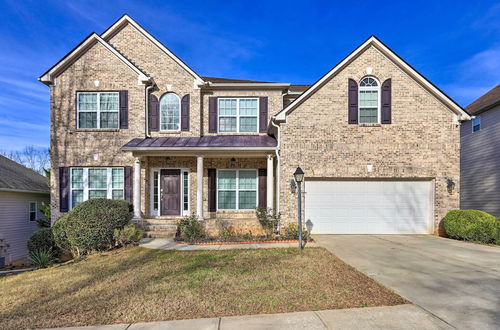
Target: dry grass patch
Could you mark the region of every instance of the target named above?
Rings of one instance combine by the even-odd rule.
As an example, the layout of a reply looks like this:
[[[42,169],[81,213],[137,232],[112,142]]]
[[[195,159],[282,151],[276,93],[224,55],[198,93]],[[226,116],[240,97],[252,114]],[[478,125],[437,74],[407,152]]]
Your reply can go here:
[[[0,328],[10,329],[94,325],[249,314],[286,312],[404,304],[405,300],[343,262],[322,248],[308,248],[301,253],[296,249],[231,250],[219,251],[169,251],[140,248],[131,248],[93,255],[74,264],[0,278]]]

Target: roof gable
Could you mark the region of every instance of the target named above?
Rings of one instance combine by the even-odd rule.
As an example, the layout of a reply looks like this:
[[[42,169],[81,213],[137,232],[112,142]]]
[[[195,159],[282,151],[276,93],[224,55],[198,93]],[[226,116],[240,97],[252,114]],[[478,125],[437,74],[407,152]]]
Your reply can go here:
[[[40,77],[37,79],[45,84],[50,85],[54,83],[54,78],[67,68],[71,64],[89,49],[97,42],[101,44],[113,54],[116,56],[125,64],[138,75],[138,79],[139,83],[148,81],[150,77],[142,71],[114,48],[95,33],[92,33],[71,51]]]
[[[170,57],[185,70],[201,83],[204,81],[201,76],[200,76],[192,69],[177,56],[158,40],[140,25],[129,16],[125,14],[113,24],[105,31],[101,35],[102,38],[107,41],[115,35],[121,28],[127,24],[129,24],[135,28],[161,50]]]
[[[31,192],[49,194],[49,188],[47,178],[32,170],[5,157],[0,155],[0,191],[8,191]]]
[[[368,39],[335,66],[286,107],[273,117],[276,121],[286,121],[286,116],[298,106],[306,100],[334,76],[348,65],[368,48],[372,46],[376,48],[383,54],[433,95],[448,108],[458,115],[460,120],[471,120],[470,115],[448,96],[417,71],[383,43],[379,39],[371,35]]]

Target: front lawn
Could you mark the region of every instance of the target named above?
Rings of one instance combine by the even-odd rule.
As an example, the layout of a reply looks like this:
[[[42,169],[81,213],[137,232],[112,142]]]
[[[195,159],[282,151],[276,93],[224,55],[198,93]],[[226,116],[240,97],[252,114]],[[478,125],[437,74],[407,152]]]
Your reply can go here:
[[[0,328],[8,329],[94,325],[251,314],[300,311],[403,304],[405,300],[349,266],[322,248],[307,248],[301,253],[296,249],[277,249],[206,251],[169,251],[140,248],[129,248],[94,255],[73,264],[0,278]]]

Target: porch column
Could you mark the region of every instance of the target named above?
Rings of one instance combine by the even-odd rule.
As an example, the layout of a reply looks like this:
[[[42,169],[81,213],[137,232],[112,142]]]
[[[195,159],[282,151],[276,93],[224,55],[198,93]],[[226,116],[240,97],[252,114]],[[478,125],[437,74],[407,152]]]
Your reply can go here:
[[[269,208],[274,209],[274,175],[273,177],[274,169],[274,155],[268,155],[267,158],[267,194],[266,192],[267,198],[267,207]]]
[[[203,156],[197,156],[197,215],[199,220],[203,220],[203,167]]]
[[[134,212],[133,219],[136,220],[140,220],[141,218],[141,164],[140,157],[135,157],[134,165],[133,178],[133,214]]]

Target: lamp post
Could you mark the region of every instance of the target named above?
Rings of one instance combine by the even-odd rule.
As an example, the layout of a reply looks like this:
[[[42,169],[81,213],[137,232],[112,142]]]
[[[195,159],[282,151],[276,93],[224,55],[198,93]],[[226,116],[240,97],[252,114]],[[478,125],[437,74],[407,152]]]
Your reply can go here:
[[[301,189],[301,184],[303,180],[304,176],[304,174],[303,170],[299,167],[298,166],[294,174],[294,178],[297,184],[298,190],[298,219],[299,241],[299,249],[301,250],[303,249],[302,238],[302,210]]]

